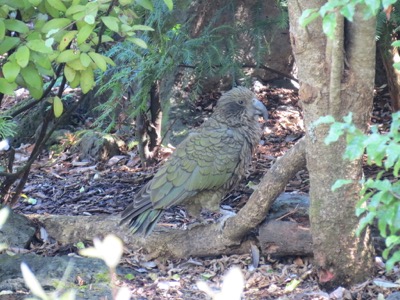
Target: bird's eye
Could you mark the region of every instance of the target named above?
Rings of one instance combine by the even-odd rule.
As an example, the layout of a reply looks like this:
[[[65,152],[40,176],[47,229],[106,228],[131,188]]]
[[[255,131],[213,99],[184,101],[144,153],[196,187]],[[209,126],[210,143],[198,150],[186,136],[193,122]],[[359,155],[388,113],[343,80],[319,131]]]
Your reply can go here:
[[[239,104],[243,104],[244,103],[243,100],[239,100],[238,102]]]

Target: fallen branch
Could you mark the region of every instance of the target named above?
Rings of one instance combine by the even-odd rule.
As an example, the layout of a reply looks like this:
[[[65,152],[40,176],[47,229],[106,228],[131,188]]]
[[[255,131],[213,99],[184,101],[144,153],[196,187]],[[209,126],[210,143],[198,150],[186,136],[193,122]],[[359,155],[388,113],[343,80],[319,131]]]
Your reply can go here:
[[[257,189],[251,196],[247,203],[236,216],[227,220],[224,228],[221,230],[220,224],[201,225],[188,230],[172,230],[157,226],[152,234],[145,239],[139,236],[130,234],[127,228],[118,226],[120,218],[116,216],[105,217],[101,216],[92,216],[88,217],[78,216],[35,216],[44,226],[50,235],[62,244],[73,243],[80,241],[91,240],[95,237],[100,237],[112,232],[122,238],[127,247],[136,249],[142,248],[153,257],[162,257],[185,258],[192,256],[201,257],[235,253],[248,253],[252,243],[259,243],[255,235],[248,234],[264,220],[270,207],[275,199],[281,194],[289,180],[305,167],[305,142],[302,138],[298,143],[276,162],[262,179]]]

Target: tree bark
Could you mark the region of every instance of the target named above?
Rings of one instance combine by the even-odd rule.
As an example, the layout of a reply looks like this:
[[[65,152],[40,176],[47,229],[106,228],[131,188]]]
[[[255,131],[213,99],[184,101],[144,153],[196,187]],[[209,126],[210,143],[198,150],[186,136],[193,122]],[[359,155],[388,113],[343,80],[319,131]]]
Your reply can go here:
[[[131,248],[143,248],[152,258],[159,257],[187,258],[191,256],[201,257],[235,253],[249,253],[252,244],[258,244],[256,237],[249,233],[263,221],[272,203],[283,190],[289,180],[305,167],[305,142],[302,138],[298,143],[283,156],[277,160],[261,181],[257,189],[251,196],[246,204],[237,215],[227,220],[223,229],[219,223],[196,226],[189,230],[170,230],[157,226],[151,235],[145,239],[137,235],[132,235],[127,228],[118,226],[120,218],[115,216],[110,217],[98,216],[87,217],[77,216],[34,216],[44,225],[50,236],[63,244],[68,243],[74,243],[84,240],[91,240],[95,237],[100,237],[112,232],[121,237],[127,246]]]
[[[363,281],[371,274],[372,264],[372,254],[368,229],[359,236],[355,236],[358,220],[355,215],[355,206],[359,199],[360,183],[362,176],[362,160],[352,162],[344,161],[342,157],[347,142],[343,137],[337,142],[328,146],[323,143],[330,126],[321,126],[315,127],[313,123],[322,116],[331,115],[340,122],[343,116],[352,111],[354,123],[366,131],[372,107],[375,65],[375,19],[364,20],[359,8],[354,17],[354,22],[345,24],[342,16],[336,15],[338,25],[333,39],[329,40],[323,33],[320,19],[303,28],[297,23],[304,9],[321,7],[326,1],[288,0],[291,40],[294,54],[298,68],[298,75],[300,83],[299,95],[303,105],[306,133],[306,150],[307,168],[310,174],[310,221],[313,240],[313,249],[315,262],[319,269],[318,274],[321,287],[331,290],[339,286],[346,286]],[[330,189],[337,179],[352,179],[353,183],[345,186],[334,192]]]
[[[399,62],[400,58],[397,47],[392,47],[391,43],[398,38],[394,32],[395,29],[392,23],[387,22],[383,27],[383,31],[377,43],[378,48],[378,52],[382,60],[383,65],[385,69],[391,101],[391,105],[393,112],[400,111],[400,71],[393,67],[393,64]]]

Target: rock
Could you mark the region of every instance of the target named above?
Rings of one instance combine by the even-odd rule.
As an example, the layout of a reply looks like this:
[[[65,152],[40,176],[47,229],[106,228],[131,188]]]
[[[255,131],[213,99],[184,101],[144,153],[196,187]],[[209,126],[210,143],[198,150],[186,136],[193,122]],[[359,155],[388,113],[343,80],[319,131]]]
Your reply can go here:
[[[268,214],[267,220],[274,220],[279,218],[289,213],[292,216],[308,219],[308,213],[310,200],[308,195],[294,192],[292,193],[282,193],[275,201],[272,205]]]
[[[92,131],[88,131],[83,134],[78,143],[74,146],[73,151],[79,151],[79,158],[82,160],[93,160],[97,161],[99,160],[103,161],[107,160],[112,156],[120,154],[119,148],[123,146],[123,142],[115,137],[109,134],[103,134],[98,132]]]
[[[35,233],[35,228],[32,222],[24,216],[15,213],[10,210],[10,213],[5,223],[0,231],[0,244],[4,243],[8,245],[8,247],[18,248],[22,248],[27,249]]]
[[[96,259],[77,257],[62,256],[54,257],[44,257],[31,253],[26,254],[19,254],[12,256],[5,254],[0,254],[0,291],[5,290],[14,292],[21,291],[29,291],[22,277],[20,266],[23,261],[34,274],[46,292],[50,292],[60,288],[64,291],[71,289],[75,289],[78,293],[76,299],[112,299],[109,277],[109,271],[103,261]],[[123,276],[134,271],[126,268],[117,268],[117,274]]]

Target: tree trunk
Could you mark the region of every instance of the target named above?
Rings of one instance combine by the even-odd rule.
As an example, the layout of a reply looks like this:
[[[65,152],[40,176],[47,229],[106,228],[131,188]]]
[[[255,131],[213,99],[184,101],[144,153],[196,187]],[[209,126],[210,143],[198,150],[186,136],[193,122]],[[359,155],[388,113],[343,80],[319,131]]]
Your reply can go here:
[[[300,83],[299,95],[303,105],[306,133],[306,151],[307,167],[310,174],[310,221],[313,240],[313,247],[315,262],[318,267],[319,282],[322,287],[330,290],[340,286],[348,286],[354,283],[363,281],[371,274],[372,256],[368,229],[358,237],[354,234],[359,223],[355,215],[355,205],[359,199],[360,181],[362,177],[362,161],[346,162],[342,157],[346,144],[345,137],[337,142],[328,146],[323,143],[330,126],[314,126],[313,122],[326,115],[333,115],[338,122],[351,111],[353,115],[353,120],[361,129],[366,130],[372,107],[375,65],[375,19],[364,20],[360,10],[356,12],[354,22],[345,24],[342,16],[338,15],[335,37],[331,40],[326,37],[322,30],[321,19],[315,21],[305,28],[299,25],[299,18],[305,9],[321,7],[326,1],[290,0],[288,4],[292,47],[298,68],[298,75]],[[337,179],[352,179],[353,183],[345,186],[334,192],[330,189]]]
[[[152,85],[149,95],[150,97],[149,105],[150,117],[148,117],[145,111],[140,112],[136,118],[136,134],[139,142],[138,149],[141,160],[144,165],[151,165],[155,160],[161,141],[161,128],[162,114],[160,97],[159,84],[159,80]]]
[[[399,62],[400,58],[397,47],[392,47],[391,44],[393,41],[397,39],[395,32],[394,34],[395,29],[392,23],[387,22],[383,27],[383,31],[377,43],[378,48],[378,52],[382,60],[385,69],[391,101],[392,112],[400,111],[400,71],[393,67],[393,64]]]

